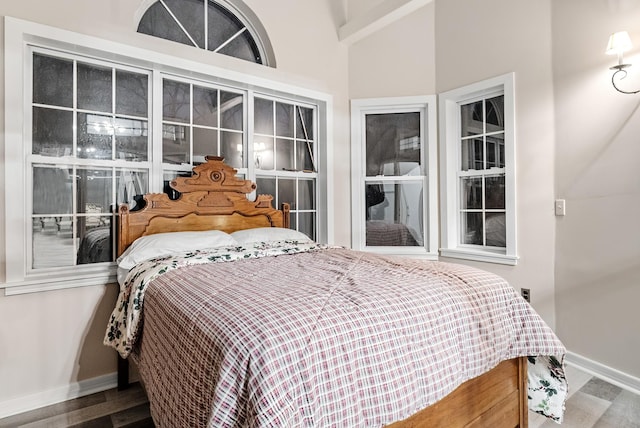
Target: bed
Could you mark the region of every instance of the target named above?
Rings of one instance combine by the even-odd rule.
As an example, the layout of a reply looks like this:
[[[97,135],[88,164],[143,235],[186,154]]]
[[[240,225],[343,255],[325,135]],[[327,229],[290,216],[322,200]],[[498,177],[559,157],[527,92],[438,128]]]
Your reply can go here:
[[[288,207],[273,209],[270,195],[258,195],[254,202],[245,197],[255,190],[255,183],[237,178],[235,170],[216,157],[207,157],[207,162],[194,168],[193,176],[177,178],[170,185],[182,195],[175,201],[162,194],[145,195],[145,207],[132,213],[126,205],[119,209],[118,259],[126,275],[105,335],[105,343],[136,364],[149,399],[152,416],[157,427],[280,426],[426,426],[527,427],[528,408],[561,422],[567,390],[563,367],[565,348],[539,316],[504,280],[490,273],[460,265],[383,256],[319,244],[288,228]],[[121,364],[121,383],[129,382]]]

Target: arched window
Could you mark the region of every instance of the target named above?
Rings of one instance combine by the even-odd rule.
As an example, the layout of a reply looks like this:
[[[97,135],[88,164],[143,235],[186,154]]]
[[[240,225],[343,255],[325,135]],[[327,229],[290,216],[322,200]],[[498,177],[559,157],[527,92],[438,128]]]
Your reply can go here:
[[[239,0],[228,1],[216,0],[156,0],[150,5],[139,21],[138,32],[257,63],[275,67],[275,57],[265,30],[253,12]]]

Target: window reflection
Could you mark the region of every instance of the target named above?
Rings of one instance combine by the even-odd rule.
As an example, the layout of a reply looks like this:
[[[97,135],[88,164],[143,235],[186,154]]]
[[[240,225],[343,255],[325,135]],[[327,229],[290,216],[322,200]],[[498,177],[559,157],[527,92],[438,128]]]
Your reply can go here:
[[[403,183],[395,182],[371,182],[365,185],[366,205],[366,246],[423,246],[424,242],[423,233],[424,227],[422,223],[423,195],[421,182],[407,182]]]

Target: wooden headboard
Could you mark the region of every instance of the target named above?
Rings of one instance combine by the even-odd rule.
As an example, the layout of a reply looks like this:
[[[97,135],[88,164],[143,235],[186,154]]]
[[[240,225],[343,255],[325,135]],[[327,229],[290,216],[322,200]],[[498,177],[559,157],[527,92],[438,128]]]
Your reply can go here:
[[[177,200],[171,200],[165,193],[153,193],[142,196],[146,204],[141,210],[130,211],[128,205],[122,204],[119,208],[118,239],[118,255],[122,254],[129,245],[139,237],[158,233],[187,231],[220,230],[230,233],[239,230],[261,227],[289,227],[289,204],[283,204],[281,211],[272,207],[272,195],[258,195],[255,201],[249,201],[245,195],[256,189],[255,183],[235,177],[238,171],[224,163],[222,157],[206,156],[206,162],[193,168],[193,177],[179,177],[171,181],[170,187],[182,194]]]

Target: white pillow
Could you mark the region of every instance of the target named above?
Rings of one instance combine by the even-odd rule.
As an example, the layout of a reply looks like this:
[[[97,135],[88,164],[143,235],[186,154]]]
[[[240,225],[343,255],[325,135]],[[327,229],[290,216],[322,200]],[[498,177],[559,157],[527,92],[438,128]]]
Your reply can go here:
[[[246,229],[231,233],[231,236],[237,240],[241,244],[256,242],[280,241],[287,240],[294,240],[304,242],[312,241],[308,236],[301,232],[292,229],[276,227],[264,227],[260,228]]]
[[[224,246],[234,246],[239,245],[237,241],[227,233],[217,230],[210,230],[208,231],[199,231],[179,232],[161,233],[141,237],[135,240],[132,244],[117,260],[118,266],[125,269],[129,270],[138,263],[151,258],[168,255],[179,252]]]

